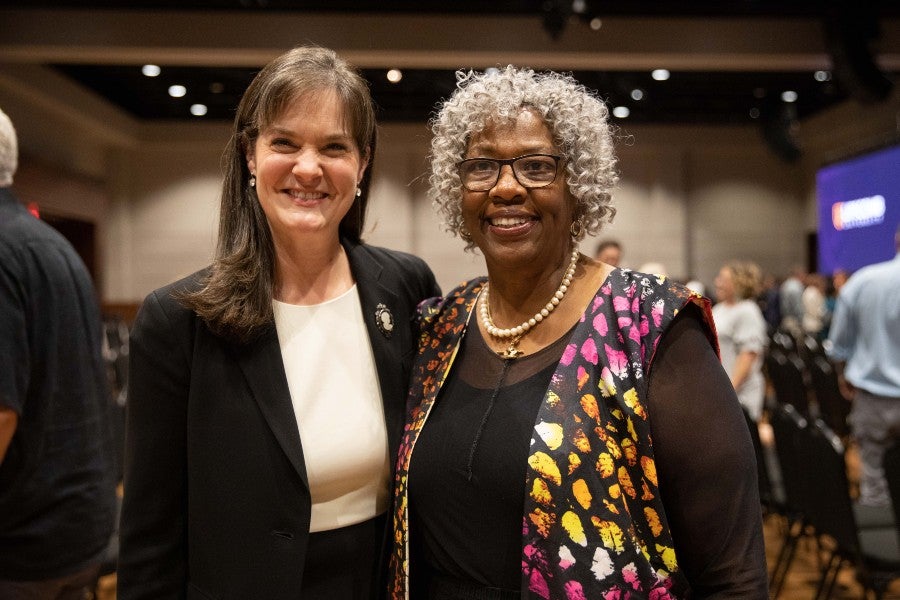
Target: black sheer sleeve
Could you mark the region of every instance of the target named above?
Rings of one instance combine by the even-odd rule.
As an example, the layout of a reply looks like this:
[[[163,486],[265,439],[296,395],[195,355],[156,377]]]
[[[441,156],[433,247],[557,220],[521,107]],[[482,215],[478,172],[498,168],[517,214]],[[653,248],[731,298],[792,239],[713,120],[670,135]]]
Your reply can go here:
[[[768,597],[765,555],[754,451],[744,417],[734,391],[704,331],[698,308],[689,305],[662,338],[650,372],[648,401],[660,492],[671,530],[680,567],[690,581],[696,598],[713,599],[732,598],[763,599]]]

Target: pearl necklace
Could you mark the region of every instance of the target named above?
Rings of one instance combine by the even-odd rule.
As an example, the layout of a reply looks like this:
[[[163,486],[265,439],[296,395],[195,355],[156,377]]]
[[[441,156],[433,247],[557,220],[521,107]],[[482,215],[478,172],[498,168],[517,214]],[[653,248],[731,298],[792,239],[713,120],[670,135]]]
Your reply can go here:
[[[482,293],[483,297],[480,308],[480,316],[485,329],[491,336],[502,340],[511,339],[507,349],[499,354],[504,358],[516,358],[524,353],[516,347],[523,336],[549,316],[564,297],[569,287],[576,268],[580,252],[576,249],[572,252],[570,263],[557,290],[546,305],[532,317],[515,327],[504,329],[499,328],[494,324],[490,314],[489,303],[489,283],[485,284]]]

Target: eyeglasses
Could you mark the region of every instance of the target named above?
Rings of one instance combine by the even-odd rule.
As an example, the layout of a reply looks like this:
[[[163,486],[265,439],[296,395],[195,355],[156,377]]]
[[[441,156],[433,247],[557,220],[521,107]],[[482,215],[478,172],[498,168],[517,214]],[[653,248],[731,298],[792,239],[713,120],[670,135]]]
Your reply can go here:
[[[479,192],[488,191],[496,185],[503,165],[511,165],[514,176],[520,185],[529,189],[539,188],[547,186],[554,182],[557,175],[559,162],[562,157],[557,155],[539,154],[531,154],[509,159],[471,158],[457,163],[458,172],[463,185],[468,191]]]

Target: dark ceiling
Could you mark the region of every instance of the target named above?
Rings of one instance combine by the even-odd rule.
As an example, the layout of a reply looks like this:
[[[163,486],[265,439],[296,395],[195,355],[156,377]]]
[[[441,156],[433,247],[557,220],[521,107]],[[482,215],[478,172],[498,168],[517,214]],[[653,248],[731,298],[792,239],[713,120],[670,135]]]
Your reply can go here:
[[[833,9],[850,6],[873,11],[879,16],[900,16],[900,7],[895,0],[855,0],[851,3],[846,0],[685,0],[678,2],[671,0],[586,0],[582,2],[569,0],[464,0],[437,1],[431,0],[288,0],[26,0],[0,0],[0,6],[15,6],[19,8],[105,8],[187,10],[246,10],[363,13],[456,14],[529,14],[542,15],[555,12],[593,16],[634,15],[657,16],[820,16]]]
[[[870,100],[887,94],[897,74],[878,72],[870,56],[862,56],[876,72],[868,74],[863,86],[839,73],[815,74],[811,71],[773,72],[724,72],[672,71],[669,81],[655,81],[648,72],[618,71],[577,71],[572,74],[588,87],[596,90],[612,107],[622,105],[630,107],[629,123],[740,124],[757,119],[800,120],[854,96]],[[226,11],[306,11],[348,13],[485,14],[533,15],[542,21],[544,32],[552,38],[561,35],[574,20],[610,16],[787,17],[833,19],[833,14],[853,14],[852,24],[859,39],[876,40],[880,17],[900,17],[900,1],[793,0],[719,0],[674,2],[670,0],[622,0],[613,3],[594,0],[528,0],[486,2],[482,0],[453,0],[441,2],[332,0],[328,3],[291,0],[131,0],[127,3],[110,0],[76,1],[29,0],[26,8],[107,8]],[[53,67],[141,119],[198,119],[190,113],[191,104],[204,104],[208,110],[203,119],[231,119],[239,98],[256,71],[243,67],[162,66],[159,77],[146,78],[138,65],[57,64]],[[367,69],[362,73],[369,80],[382,122],[420,122],[428,118],[437,103],[451,93],[456,82],[452,70],[405,70],[399,83],[388,83],[385,70]],[[171,98],[166,91],[171,84],[182,84],[190,91],[184,98]],[[781,101],[782,91],[796,91],[797,101],[788,105]],[[634,89],[643,93],[640,101],[631,97]],[[0,6],[18,4],[7,0],[0,0]]]
[[[574,71],[573,76],[587,87],[596,91],[612,107],[622,105],[630,108],[629,122],[654,123],[743,123],[767,114],[767,110],[783,106],[778,100],[783,91],[794,90],[798,100],[791,106],[799,120],[847,98],[848,94],[833,81],[816,81],[813,72],[673,72],[668,81],[654,81],[649,72],[617,71]],[[191,104],[202,103],[208,108],[205,119],[232,119],[240,96],[257,70],[245,68],[162,66],[160,76],[152,78],[142,76],[140,66],[82,65],[54,65],[57,69],[141,119],[197,119],[190,114]],[[455,72],[444,70],[403,70],[403,78],[397,83],[389,83],[386,70],[364,69],[363,74],[370,84],[380,120],[384,122],[421,122],[429,117],[437,103],[451,94],[455,85]],[[184,85],[190,92],[182,98],[171,98],[166,91],[172,84]],[[630,97],[634,90],[641,90],[642,98],[638,102]]]

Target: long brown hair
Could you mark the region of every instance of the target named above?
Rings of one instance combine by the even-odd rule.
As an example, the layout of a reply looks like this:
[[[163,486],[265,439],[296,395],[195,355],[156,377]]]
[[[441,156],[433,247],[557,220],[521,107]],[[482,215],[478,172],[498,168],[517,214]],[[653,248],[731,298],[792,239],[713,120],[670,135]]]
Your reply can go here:
[[[275,251],[268,222],[257,198],[255,189],[248,184],[250,175],[246,160],[248,150],[252,148],[260,132],[273,122],[291,102],[307,94],[332,89],[343,104],[344,115],[360,155],[368,159],[368,166],[360,184],[361,192],[339,225],[339,235],[359,243],[364,225],[376,145],[376,127],[373,104],[367,83],[358,72],[331,50],[319,47],[297,47],[274,59],[255,76],[239,103],[230,141],[223,155],[224,178],[221,197],[218,239],[214,260],[201,289],[180,294],[180,300],[199,315],[216,334],[238,342],[248,342],[273,321],[272,305],[275,283]]]

